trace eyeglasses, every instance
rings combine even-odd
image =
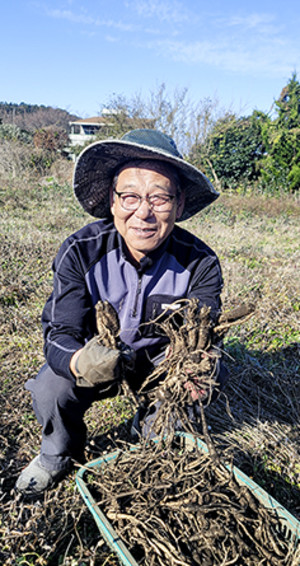
[[[140,206],[143,200],[146,200],[149,206],[153,211],[158,212],[171,212],[173,205],[173,200],[177,197],[174,195],[166,195],[156,194],[149,196],[143,197],[134,193],[121,193],[114,191],[119,198],[121,203],[121,207],[125,210],[130,211],[136,211]]]

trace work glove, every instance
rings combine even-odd
[[[76,378],[76,385],[83,387],[92,387],[104,384],[118,380],[120,378],[121,364],[120,365],[121,353],[119,350],[106,347],[99,343],[97,335],[84,346],[76,361],[75,368],[78,375]]]

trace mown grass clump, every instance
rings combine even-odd
[[[300,442],[299,425],[300,403],[299,358],[299,221],[299,208],[294,196],[277,197],[222,195],[214,205],[184,224],[218,252],[222,265],[224,278],[223,303],[226,310],[245,300],[256,305],[255,315],[244,324],[232,328],[226,337],[225,354],[230,372],[230,380],[225,392],[218,401],[205,411],[211,434],[219,446],[232,450],[237,464],[300,520]],[[0,562],[4,565],[96,565],[117,563],[103,542],[91,516],[74,487],[74,472],[39,502],[25,502],[13,492],[14,483],[21,470],[39,450],[40,428],[33,415],[30,396],[23,390],[24,380],[35,376],[43,361],[40,319],[42,307],[51,290],[51,263],[63,238],[93,219],[82,212],[75,200],[69,183],[70,173],[68,169],[63,175],[56,174],[42,179],[32,175],[22,179],[2,179],[0,192],[1,210],[0,332],[1,382],[0,476],[1,484]],[[92,459],[115,446],[117,438],[127,440],[133,409],[129,401],[120,397],[92,405],[86,417],[89,433],[86,457]]]

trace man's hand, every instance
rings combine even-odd
[[[92,387],[115,381],[120,377],[120,364],[121,352],[116,349],[107,348],[98,342],[98,337],[96,336],[89,341],[82,349],[75,353],[71,361],[70,366],[72,371],[75,376],[77,385],[83,387]]]
[[[189,393],[190,397],[192,401],[205,401],[209,394],[210,388],[207,382],[207,376],[210,380],[212,379],[216,382],[219,372],[220,367],[219,360],[219,356],[212,348],[207,352],[203,352],[201,356],[203,360],[199,363],[203,373],[202,375],[190,375],[189,379],[184,383],[184,387]]]
[[[202,382],[202,387],[201,384],[201,378],[200,378],[196,376],[192,376],[189,380],[184,383],[184,387],[189,393],[190,397],[193,402],[196,401],[202,401],[206,399],[208,394],[207,392],[207,388],[203,388],[203,379]]]

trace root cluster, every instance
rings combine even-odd
[[[185,444],[183,437],[173,437],[172,442],[153,444],[145,443],[130,453],[121,451],[118,457],[100,469],[93,478],[92,486],[100,506],[139,563],[153,566],[166,564],[188,566],[201,565],[212,566],[232,564],[250,566],[264,565],[273,566],[291,565],[293,553],[292,543],[288,544],[279,528],[277,516],[266,511],[245,487],[239,485],[230,471],[222,464],[217,464],[211,456]]]
[[[276,513],[268,510],[257,500],[246,486],[239,484],[224,454],[220,455],[207,430],[204,407],[217,384],[217,367],[221,353],[222,337],[231,324],[250,314],[244,310],[234,316],[220,318],[214,325],[206,306],[199,310],[197,302],[192,300],[184,306],[182,312],[170,315],[166,320],[156,321],[170,340],[169,352],[166,358],[150,375],[139,394],[144,396],[149,405],[159,405],[155,426],[156,440],[140,439],[138,446],[126,447],[118,452],[118,456],[89,475],[90,487],[96,500],[128,547],[138,563],[150,566],[174,565],[191,566],[226,566],[232,564],[240,566],[294,566],[297,541],[288,540]],[[199,393],[198,403],[203,436],[209,451],[205,453],[198,447],[197,439],[200,435],[193,428],[185,411],[190,402],[188,389],[185,384],[192,380]],[[176,434],[174,430],[179,422],[181,429],[191,435]],[[181,314],[183,318],[180,325],[175,324]]]

